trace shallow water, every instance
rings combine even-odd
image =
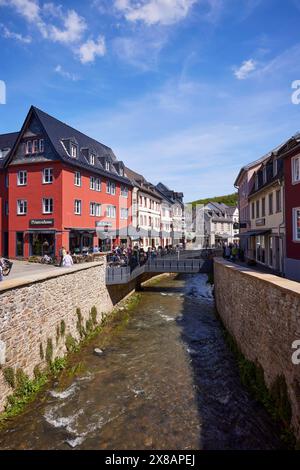
[[[102,342],[100,337],[82,351],[79,359],[85,366],[82,374],[66,383],[59,383],[27,408],[26,413],[13,420],[10,425],[0,436],[0,449],[216,449],[275,449],[281,446],[276,429],[263,408],[252,399],[240,383],[237,366],[224,341],[220,325],[215,315],[213,295],[204,275],[188,275],[166,278],[144,289],[140,303],[132,310],[127,326],[111,336],[101,357],[95,356],[92,350]]]

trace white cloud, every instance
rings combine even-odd
[[[142,2],[133,0],[115,0],[115,8],[123,14],[127,20],[132,22],[141,21],[149,25],[158,24],[167,25],[175,23],[185,18],[188,14],[193,6],[198,0],[143,0]]]
[[[64,78],[73,81],[78,81],[79,79],[80,78],[76,75],[65,70],[61,65],[57,65],[54,70],[55,72]]]
[[[54,42],[71,43],[77,42],[81,40],[83,34],[87,27],[85,19],[77,14],[74,10],[69,10],[66,16],[63,21],[64,25],[64,29],[61,29],[53,25],[49,26],[49,36]]]
[[[81,45],[78,52],[79,57],[81,62],[84,64],[91,62],[93,62],[97,56],[104,56],[106,52],[105,38],[103,36],[99,36],[97,40],[95,41],[91,39]]]
[[[234,74],[237,79],[239,80],[243,80],[247,78],[251,72],[253,72],[256,68],[256,63],[253,59],[249,59],[249,60],[243,62],[241,66],[238,68],[234,70]]]
[[[37,0],[0,0],[0,6],[11,7],[29,23],[34,24],[44,39],[54,42],[58,42],[71,47],[76,56],[78,56],[83,64],[94,61],[97,56],[102,56],[106,53],[105,40],[103,36],[98,36],[98,40],[90,39],[85,42],[83,38],[84,34],[87,29],[87,24],[85,18],[81,16],[73,9],[69,10],[65,10],[63,6],[50,2],[42,4]],[[5,29],[5,35],[23,42],[28,42],[28,39],[17,33],[12,33]],[[76,45],[77,49],[73,46]]]
[[[159,55],[167,41],[167,37],[164,31],[154,29],[155,31],[150,30],[144,31],[138,31],[133,35],[125,36],[121,36],[114,39],[112,45],[114,53],[117,55],[118,59],[127,63],[143,71],[155,70],[157,67]]]
[[[31,37],[27,36],[23,36],[23,35],[12,31],[2,24],[0,24],[0,28],[2,31],[2,35],[4,38],[11,39],[18,41],[22,43],[27,44],[31,43],[32,40]]]

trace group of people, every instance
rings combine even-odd
[[[224,258],[235,262],[235,261],[239,260],[240,261],[244,261],[244,255],[243,251],[239,246],[237,243],[231,243],[227,244],[223,244],[223,256]]]
[[[143,247],[133,246],[129,245],[128,247],[123,246],[119,246],[115,247],[112,253],[107,256],[108,265],[112,267],[114,266],[125,267],[130,267],[131,271],[137,267],[142,265],[146,263],[149,259],[153,259],[164,256],[170,254],[176,253],[176,248],[170,245],[165,247],[159,246],[158,248],[150,247],[146,251]]]

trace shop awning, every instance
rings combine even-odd
[[[66,227],[65,230],[68,230],[74,232],[84,233],[95,234],[96,230],[97,229],[85,228],[74,228]]]
[[[272,230],[270,229],[265,229],[263,230],[256,230],[250,231],[243,233],[241,233],[234,235],[236,238],[246,237],[257,236],[267,234],[272,232]]]
[[[58,232],[54,229],[50,230],[44,229],[40,228],[42,229],[29,229],[23,232],[25,233],[34,234],[38,233],[47,234],[54,234]]]

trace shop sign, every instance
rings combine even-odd
[[[54,219],[31,219],[30,222],[30,226],[53,226],[54,224]]]
[[[112,223],[110,222],[101,221],[97,221],[96,223],[96,227],[112,227]]]
[[[261,219],[256,219],[256,226],[264,226],[265,224],[265,218],[259,218]]]

